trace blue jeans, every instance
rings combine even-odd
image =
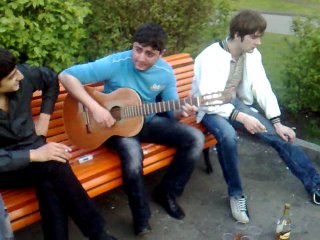
[[[180,196],[193,171],[196,162],[200,157],[203,148],[204,140],[203,134],[197,129],[177,121],[166,118],[167,117],[154,116],[151,121],[145,123],[141,131],[137,136],[131,137],[124,137],[114,136],[109,139],[106,143],[118,152],[122,163],[122,171],[125,190],[128,196],[129,204],[133,217],[134,224],[145,223],[150,217],[150,211],[144,185],[142,168],[143,154],[140,143],[145,142],[155,143],[175,147],[177,150],[173,160],[167,170],[160,184],[161,187],[164,191],[173,196]]]
[[[14,240],[14,235],[12,230],[8,213],[2,198],[2,197],[0,193],[0,239],[13,240]]]
[[[319,188],[320,184],[320,177],[310,159],[302,149],[296,145],[285,141],[277,134],[271,122],[259,113],[255,111],[237,99],[233,99],[232,102],[236,109],[247,114],[256,117],[266,128],[268,132],[255,134],[255,136],[274,148],[278,153],[281,158],[291,171],[303,184],[308,193],[311,194]],[[237,150],[237,134],[235,129],[239,129],[247,131],[243,125],[239,122],[224,118],[215,114],[207,114],[203,117],[202,124],[216,137],[218,142],[217,147],[218,156],[219,160],[225,180],[228,186],[228,192],[229,196],[240,196],[243,192],[240,176],[239,174]]]

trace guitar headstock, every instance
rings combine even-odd
[[[201,107],[207,107],[221,105],[226,103],[229,102],[232,96],[228,92],[224,91],[219,91],[217,92],[209,93],[201,96]]]

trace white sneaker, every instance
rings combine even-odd
[[[317,191],[313,193],[313,200],[314,204],[319,205],[320,205],[320,189],[318,190]]]
[[[247,206],[247,200],[245,196],[238,196],[236,197],[230,197],[230,204],[232,215],[236,220],[242,223],[249,223],[249,220]]]

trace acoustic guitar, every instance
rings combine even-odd
[[[97,101],[102,106],[109,110],[112,116],[116,119],[116,124],[109,128],[100,126],[93,118],[91,112],[81,103],[70,94],[67,95],[64,101],[63,113],[64,117],[65,132],[66,132],[70,141],[78,147],[90,150],[98,147],[104,143],[109,138],[114,135],[126,137],[130,137],[139,133],[143,125],[144,120],[144,116],[154,113],[158,113],[175,110],[179,110],[186,103],[200,107],[207,106],[221,105],[224,101],[222,92],[213,93],[198,97],[191,97],[178,100],[155,102],[157,103],[142,103],[142,102],[138,94],[133,90],[129,88],[120,88],[108,94],[103,93],[97,90],[93,87],[85,86],[85,89],[91,97]]]

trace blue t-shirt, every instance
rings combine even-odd
[[[79,79],[82,84],[95,83],[103,81],[104,83],[104,92],[109,93],[119,88],[130,88],[136,91],[140,96],[141,100],[145,103],[152,103],[156,102],[156,98],[160,98],[162,101],[173,100],[177,100],[178,98],[175,75],[174,74],[171,66],[160,57],[153,66],[146,70],[142,71],[135,68],[132,59],[132,50],[117,53],[104,57],[93,62],[73,66],[63,71],[63,74],[69,74]],[[148,119],[153,117],[149,115]]]

